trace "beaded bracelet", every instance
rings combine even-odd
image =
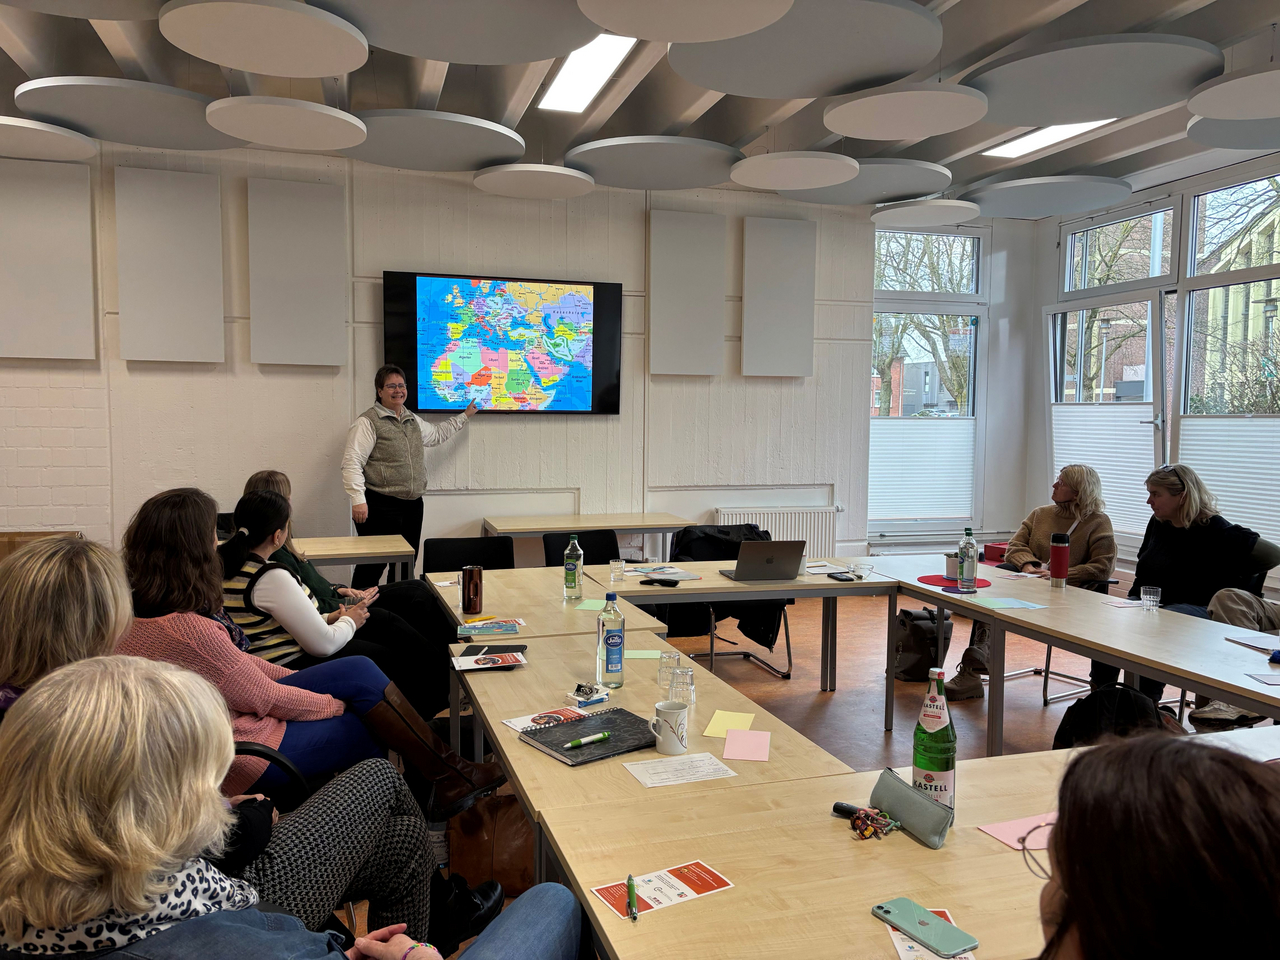
[[[400,960],[407,960],[414,950],[421,948],[419,947],[433,950],[435,949],[430,943],[414,943],[401,956]]]

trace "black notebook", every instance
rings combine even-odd
[[[576,766],[653,746],[657,741],[646,720],[620,707],[615,707],[591,714],[585,717],[548,726],[529,726],[520,731],[520,740],[569,765]],[[608,739],[576,748],[565,748],[566,743],[606,731],[612,734]]]

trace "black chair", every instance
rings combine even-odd
[[[233,513],[216,513],[216,536],[219,541],[224,541],[231,538],[236,532],[236,527]]]
[[[729,601],[713,603],[685,603],[658,605],[651,612],[668,625],[668,637],[709,636],[709,652],[692,654],[693,658],[710,660],[709,667],[714,673],[715,658],[738,657],[751,661],[781,679],[791,679],[793,659],[786,607],[795,603],[793,598],[779,600]],[[740,545],[744,541],[771,540],[771,535],[754,524],[723,526],[699,525],[684,528],[674,535],[670,563],[708,560],[736,562]],[[750,639],[772,651],[781,631],[785,637],[787,660],[785,669],[777,667],[762,657],[750,651],[714,651],[716,639],[736,646],[738,642],[716,635],[715,626],[718,621],[729,618],[738,620],[739,630]]]
[[[456,571],[465,566],[480,566],[486,569],[515,569],[514,540],[509,536],[491,536],[493,537],[430,538],[423,541],[423,574]]]
[[[614,530],[592,530],[575,534],[578,538],[578,543],[584,554],[584,564],[604,564],[612,560],[621,559],[617,536]],[[570,533],[543,533],[544,560],[547,567],[562,566],[564,554],[570,541]]]

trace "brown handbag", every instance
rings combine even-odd
[[[470,808],[452,819],[449,824],[449,870],[451,874],[461,874],[472,887],[491,879],[501,883],[505,897],[516,897],[530,888],[534,881],[534,837],[533,828],[514,795],[496,795],[480,799]]]

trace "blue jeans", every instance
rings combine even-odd
[[[1118,681],[1120,668],[1094,659],[1090,673],[1090,681],[1096,685]],[[1164,695],[1165,683],[1142,676],[1139,683],[1140,690],[1158,704]],[[1208,607],[1182,603],[1174,603],[1161,608],[1165,610],[1191,616],[1209,619]]]
[[[528,890],[491,922],[466,951],[466,960],[577,960],[582,930],[582,914],[577,900],[568,888],[554,883],[542,883]]]
[[[383,692],[390,681],[373,662],[363,657],[349,657],[308,667],[278,681],[282,684],[328,694],[347,703],[347,711],[340,716],[314,721],[288,721],[279,750],[294,763],[308,780],[344,770],[366,759],[386,756],[386,748],[376,740],[359,719],[383,698]],[[247,792],[268,794],[288,786],[288,778],[272,764]]]

